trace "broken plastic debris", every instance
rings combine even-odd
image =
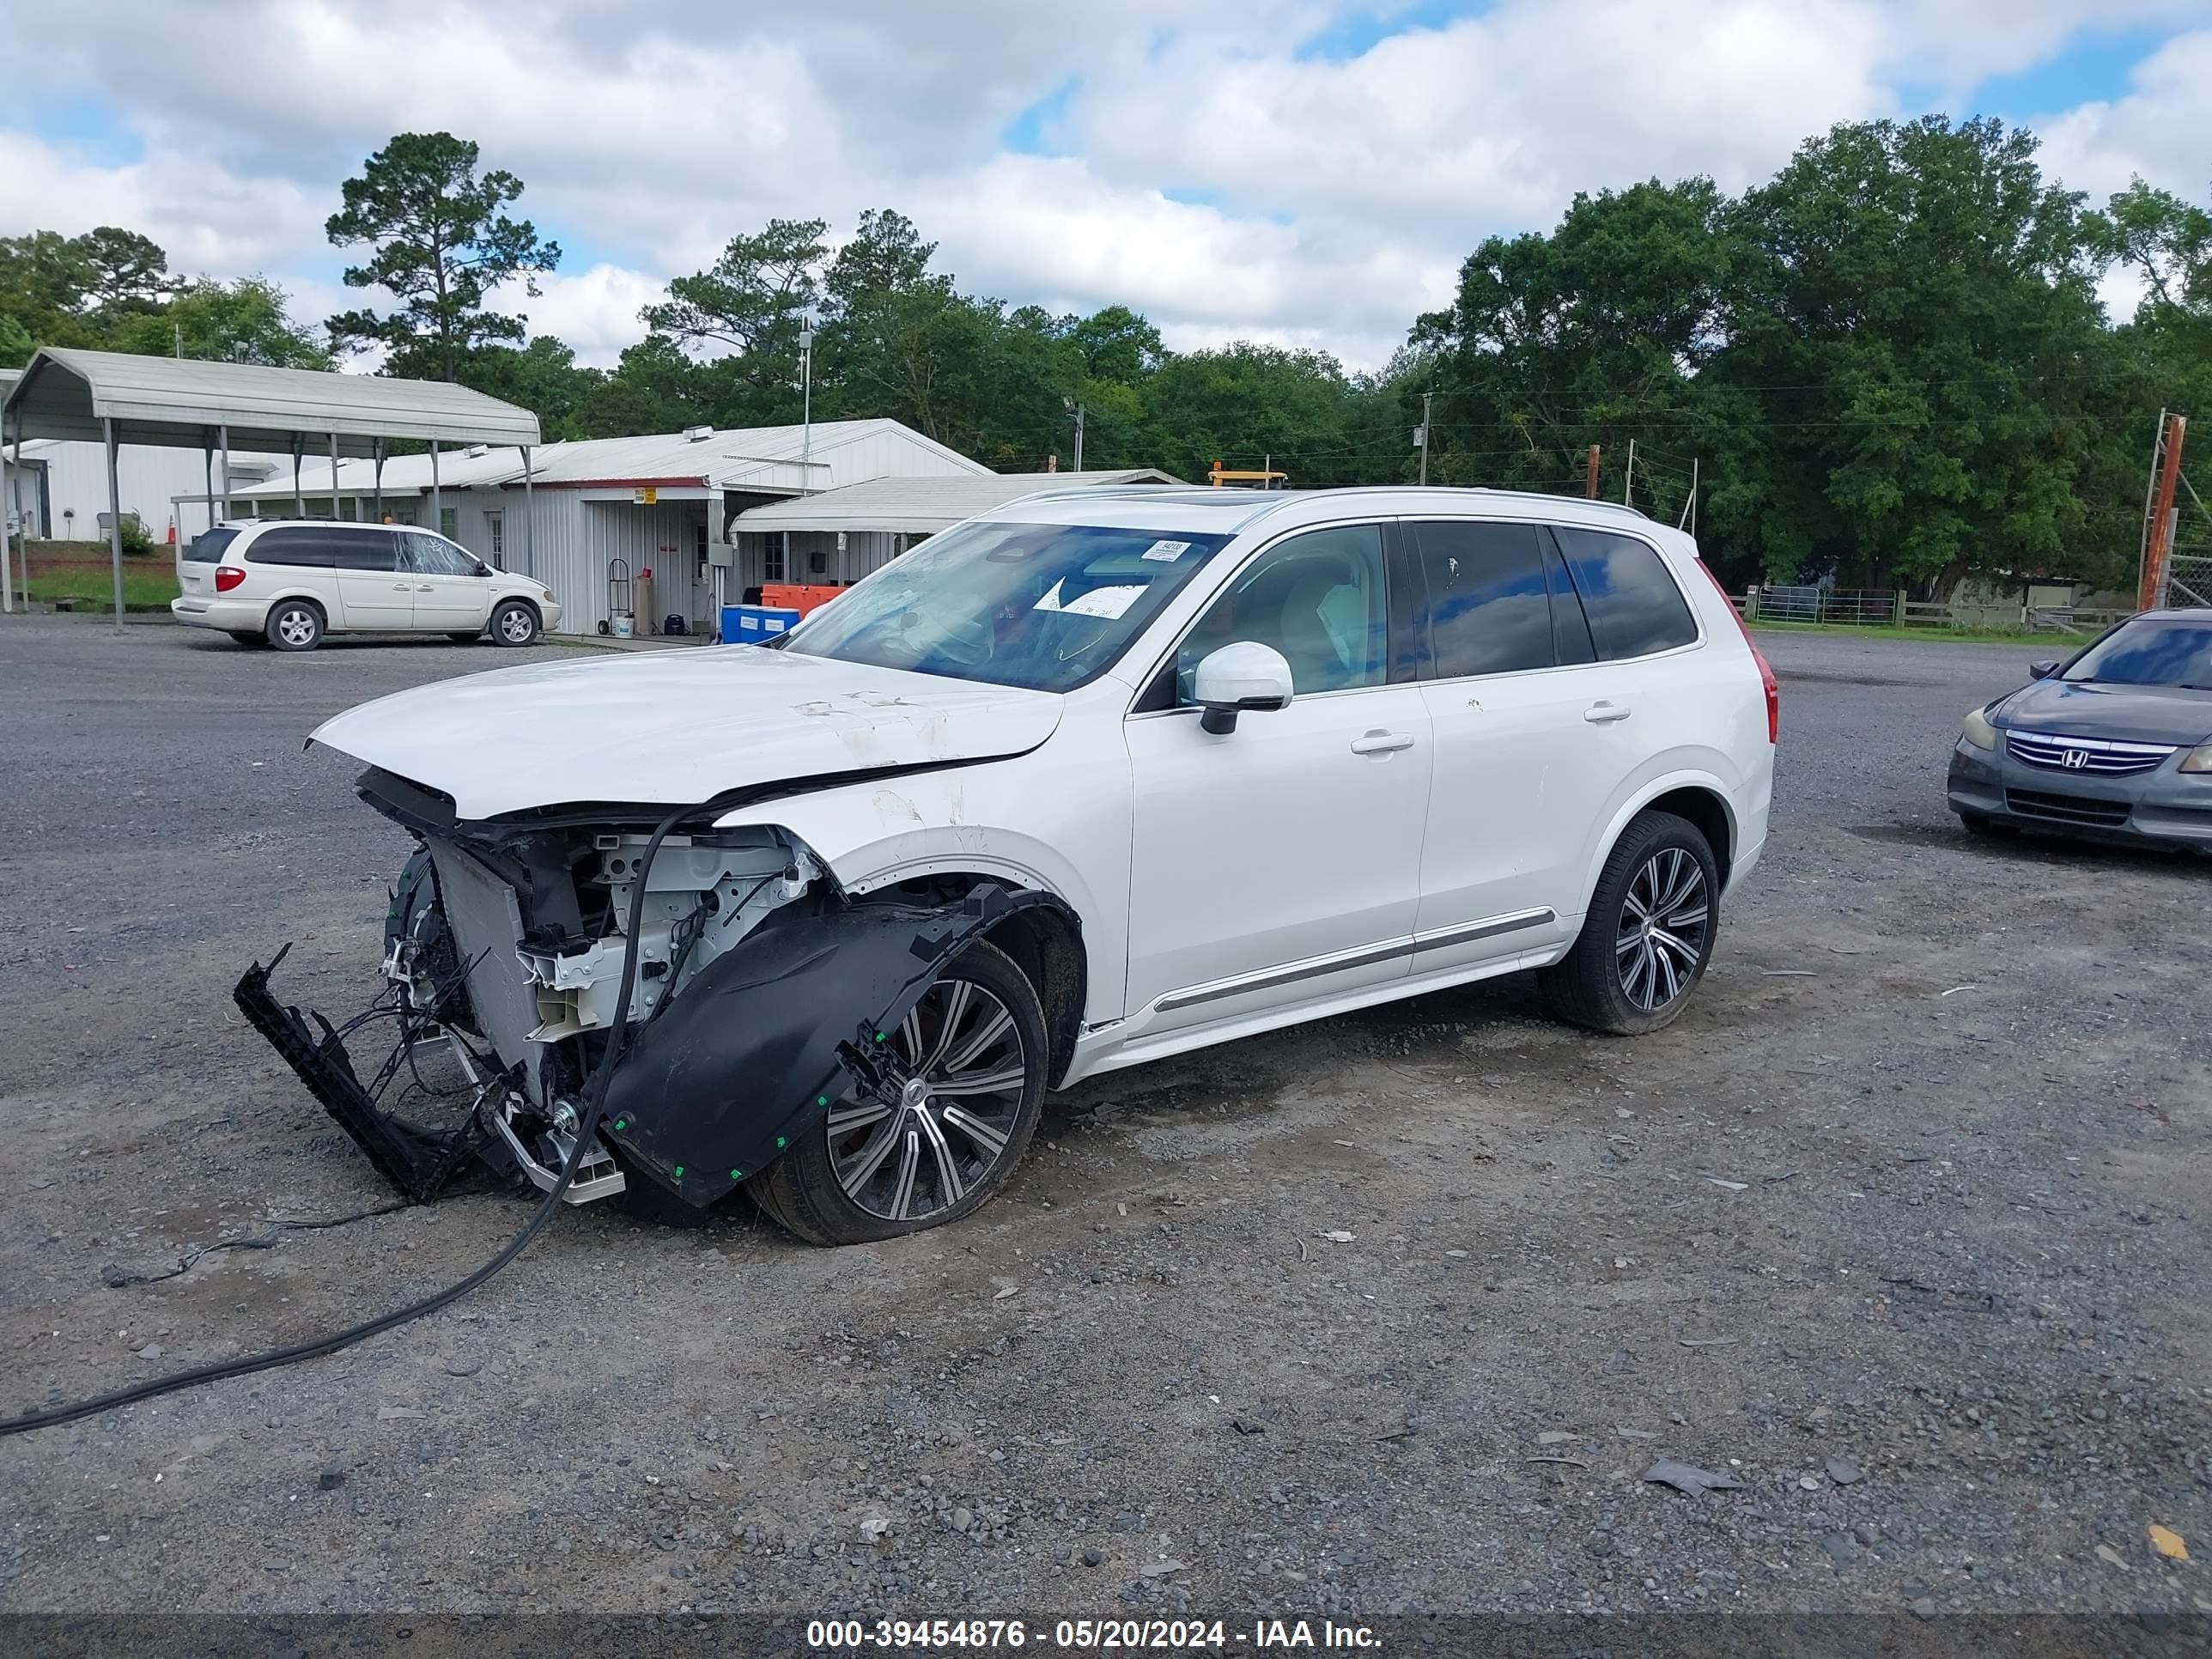
[[[2100,1544],[2094,1552],[2102,1560],[2124,1571],[2130,1571],[2128,1565],[2117,1551],[2108,1544]]]
[[[1747,1189],[1747,1183],[1715,1177],[1705,1177],[1709,1183],[1733,1192],[1740,1192]]]
[[[1698,1496],[1708,1490],[1729,1490],[1741,1488],[1744,1483],[1733,1474],[1711,1472],[1670,1459],[1659,1459],[1642,1476],[1644,1481],[1667,1485],[1690,1496]]]
[[[2184,1561],[2191,1559],[2185,1540],[2177,1533],[2161,1524],[2153,1523],[2147,1528],[2149,1540],[2160,1554],[2169,1559]]]
[[[1329,1242],[1340,1243],[1348,1243],[1355,1241],[1355,1234],[1348,1231],[1337,1230],[1321,1231],[1317,1236]]]

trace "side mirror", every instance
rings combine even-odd
[[[2032,678],[2037,679],[2047,678],[2057,673],[2060,666],[2059,661],[2051,659],[2032,661],[2029,665],[2029,672]]]
[[[480,578],[488,578],[494,574],[492,567],[479,560],[475,565],[475,574]]]
[[[1255,641],[1238,641],[1218,647],[1200,661],[1194,674],[1194,700],[1203,710],[1200,729],[1215,736],[1234,732],[1241,711],[1275,711],[1290,705],[1293,693],[1291,671],[1285,657],[1273,647]]]

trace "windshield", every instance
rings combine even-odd
[[[2212,690],[2212,617],[2203,622],[2161,617],[2128,622],[2084,652],[2064,672],[2063,678],[2069,682]]]
[[[181,556],[185,562],[213,563],[218,562],[222,553],[240,532],[237,528],[227,526],[216,526],[204,532],[193,538]]]
[[[1111,665],[1229,536],[1080,526],[973,522],[934,537],[815,611],[788,635],[787,650],[818,657],[1036,690],[1066,692],[1086,682]]]

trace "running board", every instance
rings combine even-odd
[[[269,990],[269,978],[290,950],[288,943],[266,967],[255,961],[234,988],[234,1002],[250,1024],[272,1045],[331,1116],[357,1145],[378,1171],[410,1203],[426,1203],[438,1197],[476,1155],[484,1139],[475,1121],[448,1136],[433,1135],[382,1109],[360,1083],[341,1038],[321,1014],[312,1014],[321,1032],[319,1039],[299,1009],[280,1005]]]

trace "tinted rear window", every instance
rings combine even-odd
[[[1526,523],[1425,522],[1412,526],[1425,585],[1424,623],[1437,678],[1453,678],[1549,667],[1554,664],[1553,623],[1538,526]]]
[[[1632,538],[1577,527],[1555,526],[1555,535],[1571,570],[1600,657],[1609,659],[1638,657],[1693,642],[1698,635],[1695,621],[1662,558],[1650,544]]]
[[[327,526],[296,526],[270,529],[249,544],[244,555],[248,562],[259,564],[392,572],[398,568],[397,538],[388,532]]]
[[[247,544],[243,556],[252,563],[294,567],[330,567],[334,562],[329,540],[324,532],[303,527],[281,527],[267,531]]]
[[[215,563],[240,532],[235,527],[216,526],[204,532],[193,538],[181,556],[185,562]]]

